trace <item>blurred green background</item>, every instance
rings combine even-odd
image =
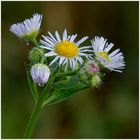
[[[47,34],[47,30],[53,32],[57,30],[62,33],[65,27],[70,34],[77,33],[79,34],[79,40],[83,36],[88,35],[90,39],[96,35],[108,38],[108,42],[113,42],[115,45],[114,49],[119,48],[124,53],[126,64],[126,68],[122,74],[114,72],[110,73],[103,79],[103,83],[100,88],[87,90],[81,92],[72,97],[68,100],[57,105],[46,107],[39,118],[37,125],[33,134],[33,138],[138,138],[138,61],[138,2],[127,2],[2,2],[2,60],[2,119],[1,117],[2,125],[2,138],[22,138],[26,126],[33,108],[34,103],[27,84],[24,66],[24,62],[27,62],[28,52],[28,48],[25,43],[9,31],[10,24],[23,21],[24,19],[32,16],[32,14],[37,13],[43,14],[43,20],[40,34]]]

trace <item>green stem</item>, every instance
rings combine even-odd
[[[45,88],[42,93],[42,94],[39,99],[37,103],[36,103],[30,119],[25,130],[24,137],[25,138],[30,138],[32,134],[34,128],[37,122],[39,116],[44,106],[44,102],[46,98],[47,97],[49,96],[49,92],[51,88],[51,85],[53,81],[53,80],[56,78],[51,76]]]
[[[32,86],[34,93],[35,103],[37,103],[39,98],[38,89],[37,90],[37,85],[34,81]]]
[[[24,64],[26,72],[28,82],[30,90],[34,98],[36,104],[39,98],[37,87],[36,83],[33,82],[32,84],[32,82],[30,74],[27,68],[26,64]]]
[[[32,134],[33,130],[35,126],[39,116],[43,108],[42,106],[42,102],[38,102],[35,106],[30,119],[27,126],[24,134],[24,138],[30,138]]]
[[[41,60],[42,65],[43,64],[46,58],[44,55]]]
[[[37,47],[38,47],[38,44],[36,38],[32,38],[34,39],[31,39],[32,43]]]
[[[43,103],[45,99],[46,101],[46,97],[47,98],[50,96],[49,93],[51,89],[51,86],[55,78],[56,77],[51,75],[47,84],[44,88],[44,89],[40,97],[40,99]]]

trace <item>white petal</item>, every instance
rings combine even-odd
[[[56,56],[53,60],[49,65],[50,66],[59,59],[59,56]]]
[[[67,40],[67,33],[66,28],[63,33],[63,40]]]
[[[41,44],[51,48],[55,47],[54,46],[46,42],[47,41],[40,40],[40,42]]]
[[[54,56],[58,55],[53,51],[51,51],[45,54],[46,57]]]
[[[112,57],[111,59],[113,60],[116,59],[123,59],[124,58],[122,53],[121,52],[113,56]]]
[[[76,56],[77,61],[81,62],[79,63],[82,64],[83,63],[83,59],[82,58],[78,56],[77,58]]]
[[[88,37],[86,37],[88,36],[84,37],[80,40],[77,42],[76,43],[77,47],[78,46],[86,40],[87,40]]]
[[[91,40],[91,42],[93,49],[96,55],[97,53],[98,55],[98,51],[99,51],[97,44],[96,46],[94,40]]]
[[[50,36],[54,41],[55,42],[57,43],[58,42],[50,32],[47,33],[50,35]]]
[[[121,70],[113,69],[108,67],[108,69],[111,69],[109,70],[114,71],[122,73],[122,71]]]
[[[59,42],[61,42],[61,41],[58,31],[56,31],[55,34],[56,37]]]
[[[65,58],[65,59],[62,65],[64,65],[68,62],[68,58]]]
[[[104,51],[104,49],[107,39],[105,39],[102,37],[100,37],[96,36],[95,39],[94,39],[91,41],[93,48],[96,54],[97,53],[100,51],[100,52]]]
[[[59,64],[60,65],[64,62],[65,58],[66,57],[60,57]]]
[[[110,52],[108,51],[115,45],[112,43],[110,43],[105,49],[104,51],[106,52]]]
[[[93,62],[94,60],[94,58],[90,55],[89,56],[89,60],[90,58]]]
[[[109,57],[112,57],[120,51],[120,49],[118,49],[114,51],[110,54],[109,53]]]
[[[67,39],[68,40],[72,37],[69,35]]]
[[[72,62],[73,66],[72,69],[74,70],[76,63],[73,57]]]
[[[102,37],[100,38],[99,39],[99,51],[103,51],[106,43],[107,39],[105,39]]]
[[[83,56],[88,57],[88,55],[84,53],[79,53],[80,56]]]
[[[53,49],[49,47],[45,46],[38,46],[41,48],[48,49],[46,50],[51,50],[52,52]]]
[[[81,50],[91,48],[91,46],[83,46],[85,47],[80,47],[79,50]]]
[[[73,35],[72,35],[70,39],[70,42],[73,42],[77,36],[77,34]]]
[[[54,41],[51,37],[46,36],[46,38],[52,42],[54,43],[52,44],[57,44],[59,42]]]
[[[42,36],[45,40],[45,42],[46,40],[49,44],[54,45],[54,42],[50,41],[48,37],[46,35],[46,38],[43,34]]]
[[[80,52],[93,52],[93,50],[80,50]]]
[[[71,69],[73,67],[72,60],[73,59],[69,59]]]

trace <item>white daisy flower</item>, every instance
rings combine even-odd
[[[108,44],[107,39],[105,39],[102,37],[94,37],[96,38],[91,41],[92,45],[95,55],[95,59],[97,60],[103,65],[107,68],[111,70],[112,71],[122,72],[121,68],[122,69],[124,69],[125,64],[124,59],[123,53],[119,51],[121,50],[120,49],[116,49],[116,50],[109,54],[109,52],[114,45],[113,43]]]
[[[26,40],[30,39],[35,38],[38,34],[41,24],[42,19],[42,15],[38,14],[34,14],[32,18],[28,19],[24,19],[26,20],[23,22],[11,25],[10,30],[10,31],[16,35],[21,38],[28,39]]]
[[[74,41],[77,36],[77,34],[69,36],[67,33],[66,28],[63,33],[63,36],[61,40],[59,33],[56,30],[55,34],[55,38],[50,32],[48,32],[49,36],[41,36],[45,39],[43,40],[41,40],[41,42],[43,46],[39,46],[42,48],[49,50],[49,52],[45,54],[46,57],[55,56],[55,57],[49,65],[51,66],[51,65],[57,61],[59,61],[59,66],[61,65],[65,65],[65,70],[67,69],[68,65],[74,70],[75,66],[77,63],[82,64],[84,61],[82,57],[86,57],[87,58],[92,56],[86,52],[90,52],[89,48],[91,48],[91,46],[84,46],[80,47],[80,46],[88,37],[86,36],[79,40],[80,41],[74,42]]]
[[[50,70],[48,66],[44,64],[37,64],[33,65],[30,72],[31,72],[31,76],[35,83],[36,83],[40,86],[44,86],[44,84],[46,84],[49,78],[50,74]]]

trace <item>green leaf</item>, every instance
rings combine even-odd
[[[80,76],[76,75],[71,76],[73,77],[67,76],[67,79],[57,82],[53,83],[52,87],[56,89],[56,90],[69,89],[73,88],[77,86],[78,83],[79,85],[80,80],[79,82],[79,77]]]
[[[77,69],[76,71],[72,71],[64,72],[57,72],[57,76],[56,74],[57,77],[62,77],[67,76],[76,75],[78,71]]]
[[[26,73],[27,79],[30,89],[31,92],[33,97],[34,97],[35,102],[37,102],[39,98],[37,87],[36,83],[33,81],[30,75],[30,73],[27,68],[26,64],[24,64],[25,66]]]
[[[45,100],[50,97],[50,92],[52,88],[51,86],[55,78],[55,76],[50,75],[50,77],[48,81],[41,94],[40,98],[41,100]]]
[[[44,104],[46,104],[50,105],[59,103],[67,99],[79,91],[83,89],[89,88],[87,86],[87,85],[84,84],[80,82],[77,84],[76,82],[75,85],[78,85],[70,89],[66,90],[57,90],[51,97],[46,100]]]
[[[52,86],[57,90],[66,89],[70,89],[76,86],[76,84],[79,84],[77,83],[75,84],[74,82],[67,80],[62,80],[64,81],[55,82]]]

